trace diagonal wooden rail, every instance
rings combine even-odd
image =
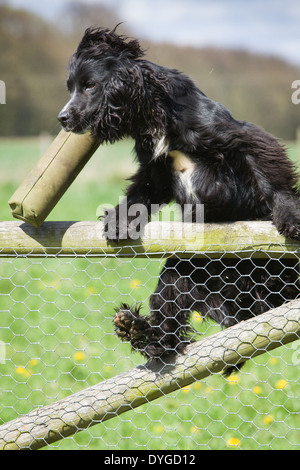
[[[186,354],[179,356],[173,364],[164,365],[154,362],[141,366],[72,395],[62,400],[44,407],[35,409],[28,414],[0,426],[0,449],[4,450],[23,449],[38,449],[69,436],[96,424],[102,422],[196,381],[204,378],[213,373],[219,372],[229,365],[234,365],[300,338],[300,300],[295,300],[252,319],[240,323],[230,328],[188,346]]]

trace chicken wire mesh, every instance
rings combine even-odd
[[[159,274],[164,263],[162,253],[154,258],[84,257],[63,258],[46,255],[42,257],[9,257],[0,259],[0,353],[1,384],[0,389],[0,420],[1,424],[119,374],[145,362],[141,355],[132,352],[128,343],[121,343],[115,335],[112,320],[115,308],[123,302],[130,304],[138,302],[145,304],[144,311],[147,312],[148,299],[156,287]],[[49,446],[47,448],[72,449],[81,448],[123,450],[141,449],[156,450],[185,450],[238,448],[245,449],[299,449],[300,407],[299,403],[300,387],[299,371],[300,353],[300,342],[296,341],[248,361],[240,373],[227,376],[217,374],[106,421]],[[201,338],[220,331],[220,327],[210,320],[203,321],[198,312],[192,312],[192,325]]]

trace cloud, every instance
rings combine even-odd
[[[222,47],[245,48],[257,52],[279,55],[300,64],[299,50],[300,46],[300,7],[299,0],[263,0],[254,0],[246,3],[239,0],[149,0],[119,0],[119,13],[123,15],[137,35],[158,41],[169,41],[179,44],[200,46],[211,45]]]

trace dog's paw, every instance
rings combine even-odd
[[[119,222],[119,213],[118,208],[114,208],[110,209],[104,211],[104,215],[102,217],[104,224],[103,236],[108,242],[117,243],[121,240],[127,239],[127,231],[121,230]]]
[[[122,341],[126,341],[130,342],[130,341],[136,334],[134,327],[135,318],[128,306],[124,304],[120,310],[116,312],[114,319],[115,331],[117,335]]]
[[[132,240],[136,240],[140,238],[143,234],[144,228],[147,222],[147,220],[136,215],[132,216],[127,215],[125,211],[120,210],[120,206],[115,207],[117,208],[106,210],[102,218],[104,222],[104,228],[103,235],[108,242],[117,243],[128,239]]]
[[[282,233],[285,237],[299,241],[300,241],[300,223],[292,226],[286,226]]]
[[[279,233],[285,237],[288,238],[296,240],[300,240],[300,217],[299,219],[295,217],[296,218],[289,218],[289,220],[284,220],[278,221],[275,225]]]
[[[144,349],[148,341],[146,330],[150,327],[147,321],[144,317],[140,317],[139,313],[140,307],[130,307],[126,304],[122,304],[120,310],[117,311],[114,319],[115,331],[117,335],[122,341],[126,341],[130,342],[132,347],[139,350]]]
[[[296,198],[289,194],[282,193],[278,193],[275,199],[276,204],[274,205],[272,217],[273,222],[279,233],[285,237],[296,240],[300,240],[300,210],[298,198]]]

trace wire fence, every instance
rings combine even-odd
[[[160,271],[170,250],[157,249],[157,245],[141,257],[138,249],[132,249],[131,255],[106,251],[96,254],[93,246],[83,253],[72,246],[67,254],[65,248],[54,243],[38,249],[32,246],[25,250],[14,242],[10,252],[3,246],[0,262],[0,424],[6,423],[39,407],[43,407],[144,364],[145,360],[138,354],[132,352],[128,344],[120,342],[114,333],[113,318],[115,309],[123,302],[130,304],[138,302],[143,305],[143,311],[147,314],[149,297],[156,287]],[[249,360],[240,372],[226,378],[219,372],[159,398],[106,421],[102,421],[89,428],[50,446],[58,449],[171,450],[187,450],[239,448],[244,449],[299,449],[300,407],[300,381],[299,377],[300,341],[294,341]],[[279,266],[287,258],[296,259],[298,248],[288,246],[276,237],[277,245],[272,241],[264,252],[264,258],[275,255]],[[200,255],[213,263],[222,261],[229,255],[223,242],[223,253],[214,247],[206,248],[191,253],[178,249],[172,255],[192,258]],[[204,321],[199,313],[192,311],[192,325],[197,333],[196,338],[205,338],[220,331],[220,327],[208,319]],[[238,243],[243,248],[231,254],[237,260],[252,259],[258,246],[249,247],[249,241],[240,238]],[[271,275],[265,262],[266,286]],[[299,274],[296,261],[292,268]]]

